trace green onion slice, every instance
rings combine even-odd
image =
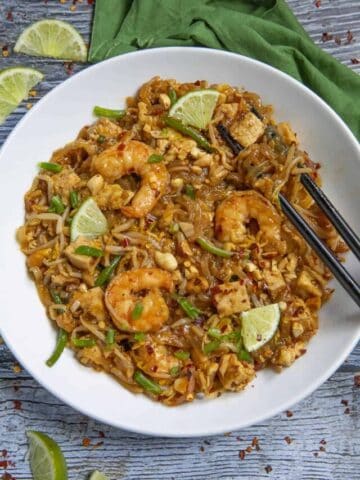
[[[160,163],[165,158],[161,155],[155,154],[151,154],[153,155],[150,155],[147,161],[147,163],[153,164],[156,163]]]
[[[80,348],[91,347],[96,345],[96,343],[95,339],[91,338],[72,338],[72,342],[74,346]]]
[[[110,109],[98,106],[95,106],[93,110],[94,115],[100,117],[104,117],[112,119],[120,119],[124,117],[126,113],[126,111],[121,109]]]
[[[136,320],[140,318],[144,308],[141,302],[136,302],[135,306],[131,314],[131,318],[134,320]]]
[[[202,237],[197,237],[196,241],[202,249],[212,254],[225,258],[229,258],[233,255],[232,252],[230,252],[216,246],[206,239]]]
[[[61,329],[59,329],[56,345],[54,350],[52,354],[46,362],[47,367],[51,367],[57,362],[64,350],[68,340],[68,334],[65,330]]]
[[[135,373],[133,379],[134,377],[135,382],[139,385],[145,390],[153,394],[157,395],[161,394],[163,390],[162,389],[157,383],[150,379],[141,372],[141,371],[137,370]]]
[[[62,168],[62,166],[58,164],[47,162],[41,162],[38,164],[41,169],[53,172],[53,173],[57,173],[61,172]]]
[[[103,286],[108,283],[118,264],[120,262],[121,256],[116,256],[112,261],[109,266],[105,267],[98,276],[95,282],[95,286]]]
[[[173,298],[177,301],[180,306],[188,316],[190,318],[194,320],[199,317],[202,313],[202,311],[195,306],[185,298],[178,295],[174,294],[172,298]]]

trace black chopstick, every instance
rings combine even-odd
[[[295,209],[283,195],[279,193],[279,198],[280,204],[284,213],[293,224],[299,231],[303,237],[329,269],[334,276],[350,295],[360,308],[360,287],[328,247],[321,241],[313,230]]]
[[[301,174],[301,182],[308,192],[328,218],[343,239],[359,260],[360,260],[360,240],[355,233],[323,192],[308,174]]]

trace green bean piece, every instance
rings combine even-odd
[[[186,360],[190,358],[190,352],[181,350],[177,350],[179,351],[174,352],[174,355],[177,359],[182,360]]]
[[[253,362],[253,360],[250,354],[246,350],[242,349],[238,352],[238,356],[239,360],[245,361],[251,363]]]
[[[216,246],[206,239],[202,237],[197,237],[196,241],[200,246],[202,249],[212,254],[225,258],[229,258],[233,255],[232,252],[227,251]]]
[[[168,92],[168,96],[170,100],[172,106],[176,103],[177,99],[177,95],[175,90],[172,88],[170,88]]]
[[[50,290],[50,295],[55,304],[63,304],[63,302],[59,294],[54,290]]]
[[[100,249],[93,247],[85,245],[80,245],[75,249],[74,253],[78,255],[81,255],[93,257],[100,257],[103,255],[103,251]]]
[[[38,164],[41,169],[53,172],[53,173],[57,173],[61,172],[62,168],[62,166],[58,164],[47,162],[41,162]]]
[[[91,347],[96,345],[96,343],[95,339],[91,338],[72,338],[72,342],[75,347],[82,348]]]
[[[93,110],[94,115],[98,117],[104,117],[117,120],[123,118],[126,114],[126,110],[118,109],[110,109],[98,106],[95,106]]]
[[[70,194],[70,202],[71,206],[73,209],[77,208],[80,202],[79,196],[78,192],[74,191],[71,191]]]
[[[180,368],[179,366],[174,366],[176,367],[172,367],[169,371],[169,374],[174,377],[178,376],[178,373],[179,375],[181,369]]]
[[[203,350],[205,354],[209,354],[218,349],[221,343],[220,339],[216,339],[204,345]]]
[[[136,332],[134,335],[134,340],[138,342],[141,342],[145,340],[146,338],[146,334],[142,332]]]
[[[68,333],[64,330],[60,328],[58,334],[56,345],[54,350],[52,354],[46,362],[47,367],[51,367],[57,362],[64,350],[68,340]]]
[[[120,262],[121,256],[116,256],[112,261],[109,266],[105,267],[98,276],[95,282],[95,286],[103,286],[108,283],[118,264]]]
[[[222,335],[220,330],[217,328],[209,328],[209,331],[208,329],[207,334],[211,337],[218,339],[221,338]]]
[[[193,200],[195,200],[196,194],[195,190],[193,186],[194,185],[188,184],[186,185],[185,186],[185,195],[186,195]]]
[[[145,390],[155,395],[157,395],[161,394],[163,390],[162,389],[157,383],[150,379],[141,372],[141,371],[137,370],[135,373],[133,379],[134,377],[135,382],[139,385]]]
[[[184,125],[180,120],[173,118],[168,116],[163,119],[166,125],[178,131],[184,135],[188,136],[195,140],[198,146],[209,152],[211,152],[214,150],[208,141],[199,131],[192,127]]]
[[[194,320],[198,318],[202,313],[203,312],[188,301],[188,300],[175,294],[172,298],[173,298],[177,301],[180,306],[188,316],[190,318]]]
[[[140,318],[144,308],[141,302],[136,302],[135,306],[131,314],[131,318],[134,320],[138,320]]]
[[[65,210],[65,206],[62,201],[60,197],[61,196],[56,195],[54,196],[53,196],[50,202],[49,212],[54,212],[61,215],[64,211]]]
[[[155,154],[151,154],[153,155],[150,155],[147,161],[147,163],[153,164],[155,163],[159,163],[163,161],[164,157],[161,155]]]

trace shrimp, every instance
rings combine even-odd
[[[257,192],[253,190],[244,191],[231,193],[217,208],[215,216],[215,230],[217,238],[221,241],[226,242],[240,243],[246,235],[246,225],[251,219],[255,219],[258,224],[260,233],[265,241],[273,247],[278,247],[279,252],[283,252],[284,244],[281,240],[281,218],[273,206],[267,199]]]
[[[125,175],[136,173],[141,177],[141,183],[139,189],[132,199],[131,204],[122,207],[121,210],[127,217],[139,218],[143,217],[152,210],[156,203],[165,192],[169,181],[169,175],[165,166],[161,163],[148,163],[148,159],[155,152],[152,148],[142,142],[131,140],[126,143],[121,143],[105,150],[94,158],[92,166],[95,171],[99,173],[110,183],[111,183]]]
[[[174,287],[171,273],[165,271],[157,268],[141,268],[139,269],[120,273],[112,280],[107,288],[105,295],[105,302],[113,321],[117,328],[127,331],[152,332],[157,330],[168,320],[169,314],[169,309],[160,291],[160,288],[172,293]]]

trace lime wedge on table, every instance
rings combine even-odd
[[[244,346],[248,352],[256,351],[271,339],[275,333],[278,327],[280,319],[280,309],[278,304],[272,304],[262,307],[258,307],[242,313],[242,328],[241,330]]]
[[[180,120],[186,125],[190,125],[200,129],[205,129],[211,120],[219,95],[219,91],[208,89],[200,90],[190,92],[181,97],[172,107],[169,112],[169,115]]]
[[[89,478],[89,480],[108,480],[108,477],[107,477],[102,473],[98,471],[94,471]]]
[[[66,480],[68,479],[66,462],[58,444],[48,436],[40,432],[32,431],[28,431],[27,435],[29,443],[29,458],[31,471],[33,476],[33,480]]]
[[[12,67],[0,71],[0,125],[10,113],[17,108],[21,101],[28,97],[29,91],[39,82],[43,79],[43,74],[35,69],[23,67]]]
[[[87,58],[87,48],[83,39],[76,29],[66,22],[57,20],[48,20],[44,19],[32,24],[22,32],[18,39],[13,51],[29,55],[49,57],[66,60],[85,62]]]
[[[78,236],[84,236],[82,237],[92,238],[103,235],[107,231],[108,227],[106,218],[103,214],[93,198],[91,197],[84,201],[75,215],[71,223],[71,241],[75,241]]]

